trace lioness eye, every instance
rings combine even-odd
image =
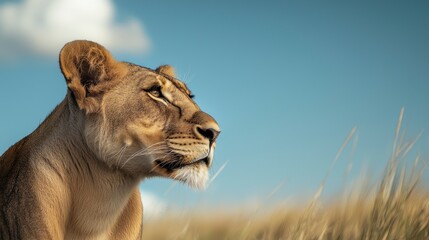
[[[160,89],[154,89],[150,91],[150,94],[155,97],[161,97],[161,94]]]
[[[161,88],[160,86],[154,86],[146,90],[144,90],[152,96],[158,98],[162,97]]]

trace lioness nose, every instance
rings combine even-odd
[[[208,139],[210,142],[214,142],[220,133],[220,129],[217,123],[214,119],[213,117],[206,113],[201,111],[199,111],[195,113],[194,112],[191,122],[195,123],[195,134],[200,137]]]
[[[197,132],[203,136],[204,137],[208,139],[209,139],[210,142],[214,142],[220,133],[220,131],[218,131],[212,128],[209,128],[205,129],[200,126],[196,126]]]

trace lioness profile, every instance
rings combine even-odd
[[[0,158],[0,239],[140,239],[142,232],[142,216],[143,212],[138,185],[141,179],[153,176],[162,176],[179,180],[198,188],[204,187],[212,161],[216,138],[221,130],[215,120],[199,108],[185,84],[175,78],[173,69],[166,65],[153,70],[130,63],[116,61],[102,45],[88,41],[73,41],[65,45],[60,53],[60,67],[68,87],[66,97],[35,131],[8,149]]]

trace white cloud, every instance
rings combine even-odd
[[[141,198],[143,203],[144,213],[144,217],[147,221],[148,220],[158,217],[166,211],[168,206],[166,202],[162,200],[157,196],[155,194],[140,190],[141,194]]]
[[[8,2],[0,5],[0,56],[11,56],[25,54],[33,54],[47,56],[57,56],[62,46],[67,42],[77,39],[85,39],[94,41],[100,43],[110,50],[116,51],[135,52],[142,52],[148,49],[149,43],[147,38],[143,30],[142,24],[135,18],[127,18],[126,21],[118,23],[115,19],[115,10],[112,0],[87,0],[83,1],[73,0],[24,0],[21,2]]]

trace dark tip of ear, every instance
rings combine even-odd
[[[164,65],[160,66],[155,70],[156,72],[171,76],[172,77],[176,77],[176,76],[174,68],[169,65]]]

